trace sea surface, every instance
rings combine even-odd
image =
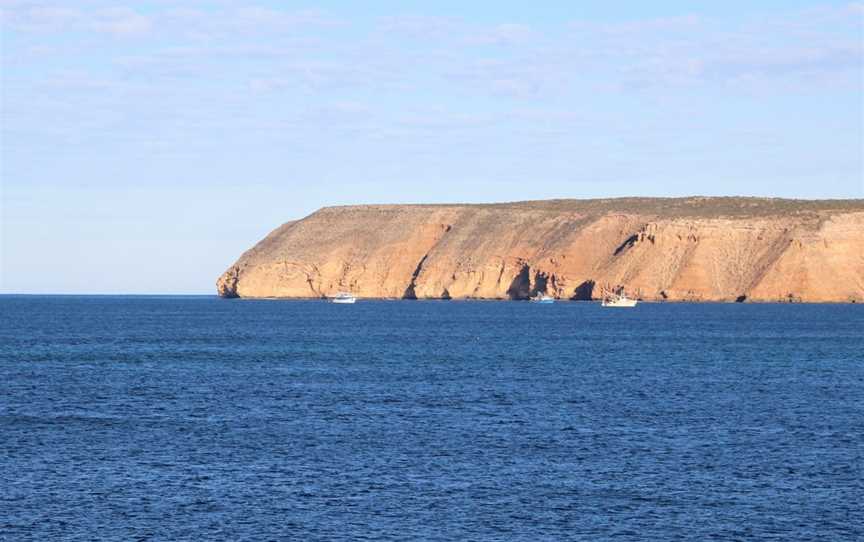
[[[224,300],[211,297],[57,297],[1,296],[0,301],[0,540],[864,540],[864,305],[641,304],[634,309],[605,309],[591,303],[364,301],[345,306],[313,301]]]

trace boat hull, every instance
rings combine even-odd
[[[636,306],[638,300],[630,299],[620,299],[618,300],[605,300],[600,304],[604,307],[619,308],[631,308]]]
[[[352,294],[348,292],[339,292],[334,296],[330,298],[330,302],[338,304],[354,304],[357,298]]]

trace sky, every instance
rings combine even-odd
[[[490,202],[534,199],[633,196],[740,195],[800,198],[863,198],[864,187],[864,3],[783,0],[571,2],[448,1],[306,2],[254,0],[0,1],[0,293],[213,293],[216,278],[246,250],[277,226],[329,205],[364,203]]]

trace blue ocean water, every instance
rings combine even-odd
[[[224,300],[210,297],[0,297],[0,540],[861,540],[864,536],[864,305],[641,304],[633,310],[607,309],[588,303],[365,301],[343,306],[311,301]]]

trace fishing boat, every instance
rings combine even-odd
[[[356,301],[356,297],[350,293],[344,292],[340,292],[330,299],[332,303],[343,304],[354,304]]]
[[[532,302],[544,304],[550,304],[554,303],[555,299],[551,296],[544,294],[539,294],[539,293],[535,296],[530,298],[531,303]]]
[[[618,294],[609,294],[602,299],[601,306],[605,307],[624,308],[631,308],[636,306],[638,300],[629,298],[623,293]]]

